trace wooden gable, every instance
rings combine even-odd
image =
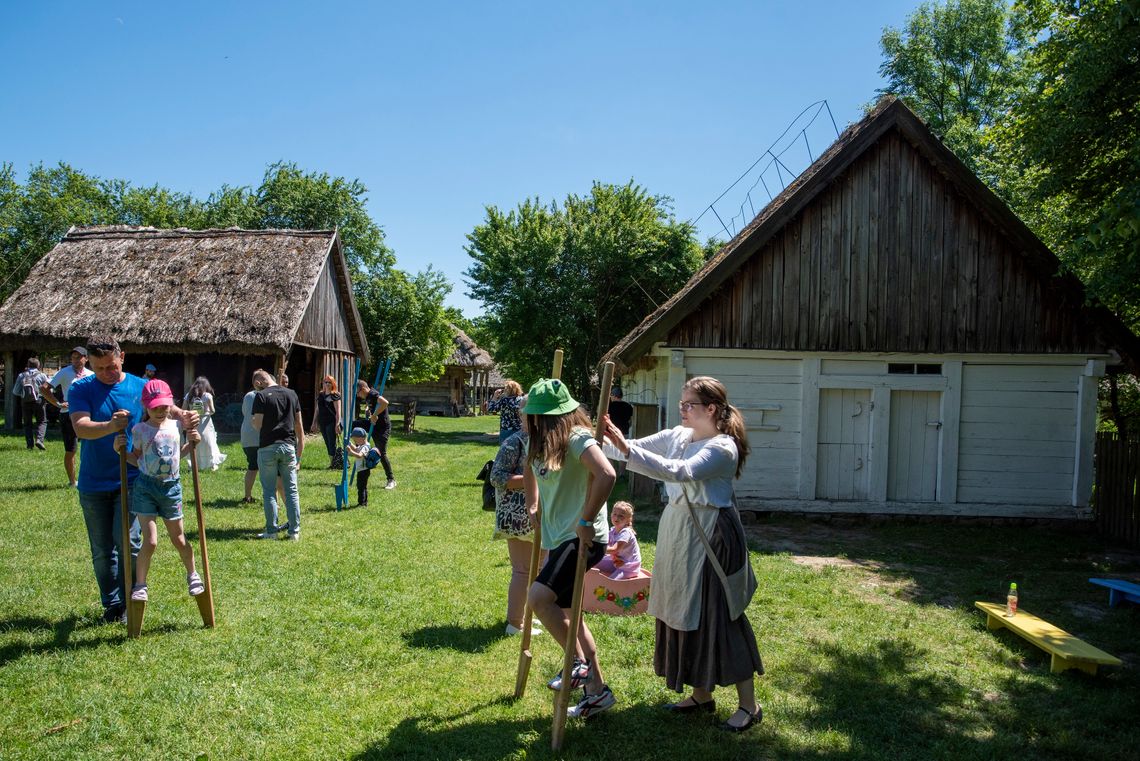
[[[738,270],[668,333],[667,344],[678,346],[789,350],[928,353],[1103,353],[1108,348],[1081,308],[1082,294],[1038,264],[895,128],[886,132],[765,243]]]
[[[348,331],[349,320],[333,273],[332,258],[326,260],[319,276],[295,336],[293,343],[320,349],[334,350],[350,354],[354,352],[354,346]]]

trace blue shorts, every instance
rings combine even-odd
[[[141,516],[160,516],[165,520],[182,520],[182,488],[179,480],[160,480],[140,473],[131,489],[131,512]]]

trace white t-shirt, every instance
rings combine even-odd
[[[79,379],[93,374],[93,371],[84,366],[78,375],[70,364],[55,372],[48,384],[53,388],[58,387],[62,389],[62,397],[61,402],[66,403],[69,390],[72,383]]]
[[[138,466],[141,473],[162,481],[178,480],[180,475],[179,467],[182,425],[180,420],[168,418],[158,427],[148,422],[137,423],[132,429],[132,440],[134,449],[140,452]]]

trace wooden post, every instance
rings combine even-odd
[[[582,603],[584,580],[586,569],[587,551],[585,543],[579,542],[570,616],[566,639],[562,673],[561,689],[556,692],[555,699],[552,735],[552,750],[560,750],[564,734],[570,693],[573,689],[571,675],[578,637],[582,622]],[[601,394],[598,405],[595,438],[600,447],[604,443],[605,424],[604,419],[608,412],[610,392],[612,386],[615,367],[613,361],[604,364],[600,390]],[[591,474],[588,483],[593,480]]]
[[[140,636],[146,607],[146,601],[134,601],[131,597],[132,588],[134,581],[130,537],[130,515],[128,501],[127,457],[126,446],[120,452],[121,551],[120,556],[120,574],[124,582],[127,616],[128,638],[136,638]]]
[[[200,486],[196,447],[191,447],[190,452],[191,468],[201,553],[202,576],[205,588],[204,592],[195,597],[204,625],[208,628],[213,628],[215,624],[215,614],[207,545],[206,532]]]
[[[524,694],[533,657],[531,650],[531,631],[533,620],[533,611],[527,601],[525,606],[514,697],[519,700]],[[528,601],[530,588],[533,584],[538,572],[538,567],[541,555],[541,504],[540,502],[533,532],[531,562],[528,574]],[[563,350],[557,349],[554,354],[552,373],[552,379],[560,379],[563,361]]]

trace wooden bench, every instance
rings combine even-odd
[[[1089,578],[1089,583],[1109,588],[1109,607],[1117,607],[1121,602],[1126,600],[1135,604],[1140,604],[1140,584],[1118,579]]]
[[[1012,617],[1005,617],[1005,605],[978,601],[974,605],[987,614],[987,629],[1007,628],[1051,654],[1051,673],[1058,673],[1068,669],[1078,669],[1095,676],[1098,665],[1122,665],[1119,659],[1089,644],[1053,625],[1027,612],[1020,610]]]

